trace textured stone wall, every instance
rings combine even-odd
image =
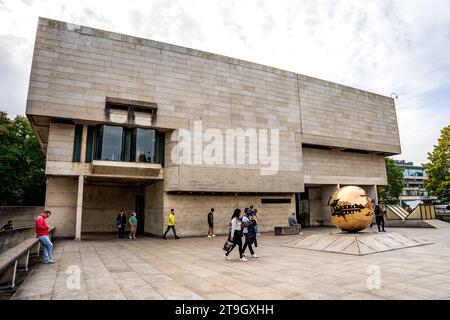
[[[51,211],[52,214],[48,220],[48,224],[56,227],[54,236],[59,237],[73,237],[75,234],[76,206],[77,200],[77,190],[78,180],[71,177],[57,177],[49,176],[47,178],[46,199],[45,208]]]
[[[10,220],[14,221],[13,222],[13,227],[23,227],[33,225],[35,224],[35,220],[44,209],[44,207],[40,206],[0,206],[0,228]]]
[[[47,153],[47,161],[52,161],[71,162],[73,158],[73,151],[75,131],[75,126],[66,124],[51,123],[49,133]]]
[[[391,98],[311,77],[299,75],[299,86],[302,123],[303,142],[333,146],[367,150],[400,153],[399,134],[394,102]]]
[[[309,148],[303,148],[304,170],[304,179],[305,183],[318,184],[336,184],[359,185],[386,185],[387,181],[384,157],[372,154],[365,154],[349,152],[344,152],[336,150],[325,150]]]
[[[145,232],[150,234],[157,235],[161,235],[163,231],[164,225],[164,181],[159,181],[150,185],[145,188]]]
[[[164,206],[164,225],[167,225],[168,214],[171,208],[175,208],[176,225],[177,231],[181,236],[202,235],[206,236],[208,228],[207,219],[207,215],[211,208],[215,208],[214,222],[216,234],[228,234],[228,225],[231,219],[232,214],[235,208],[239,208],[243,210],[253,204],[257,208],[262,220],[260,227],[260,231],[273,231],[273,226],[287,225],[290,213],[295,212],[295,199],[294,195],[283,196],[282,198],[291,198],[291,204],[261,204],[261,198],[281,198],[272,196],[234,195],[201,195],[179,194],[166,194]]]

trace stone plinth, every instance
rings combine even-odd
[[[373,232],[347,233],[337,233],[319,234],[311,235],[302,239],[294,241],[284,245],[288,247],[327,252],[355,255],[364,255],[419,246],[432,244],[432,242],[421,239],[417,239],[398,233],[377,233]]]

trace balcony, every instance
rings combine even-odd
[[[149,179],[162,179],[162,165],[154,163],[138,162],[127,162],[111,161],[93,160],[91,166],[91,176],[96,177],[126,178]]]

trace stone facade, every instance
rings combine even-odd
[[[310,189],[311,225],[325,216],[324,202],[329,193],[339,185],[351,184],[372,186],[387,183],[383,156],[400,153],[400,146],[394,101],[390,98],[283,70],[196,50],[48,19],[40,18],[38,24],[27,104],[27,114],[47,155],[46,171],[48,182],[46,206],[55,210],[56,236],[73,236],[78,211],[82,232],[114,231],[114,219],[120,209],[134,210],[136,195],[145,197],[145,232],[159,235],[163,231],[170,208],[176,209],[177,228],[180,235],[197,235],[206,233],[206,215],[212,206],[216,209],[216,232],[227,233],[229,218],[234,208],[255,205],[264,217],[262,229],[268,231],[278,224],[286,224],[287,216],[296,210],[295,194],[305,192],[305,184]],[[273,175],[260,175],[261,164],[250,164],[256,153],[246,152],[245,164],[178,164],[170,157],[176,142],[171,141],[171,134],[180,129],[193,130],[199,120],[203,129],[259,129],[279,130],[279,171]],[[165,133],[165,156],[163,165],[124,164],[117,174],[118,166],[104,162],[72,162],[76,124],[84,126],[82,142],[85,151],[87,125],[110,124],[154,129]],[[155,118],[136,111],[131,124],[125,110],[106,111],[107,98],[122,99],[158,106]],[[261,204],[261,198],[291,198],[291,203]],[[200,151],[194,143],[193,153]]]

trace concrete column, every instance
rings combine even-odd
[[[329,206],[328,207],[328,202],[331,196],[334,192],[340,188],[340,187],[339,183],[335,185],[330,185],[322,186],[321,191],[322,189],[322,205],[323,225],[325,226],[329,226],[333,224],[330,221],[331,214],[331,210]]]
[[[76,220],[75,240],[81,240],[82,213],[83,203],[84,179],[84,167],[86,154],[87,132],[87,125],[83,125],[81,149],[80,156],[79,171],[78,186],[77,197]]]
[[[370,198],[375,201],[376,204],[378,204],[377,186],[375,185],[369,185],[365,186],[361,186],[366,192],[369,197]]]

